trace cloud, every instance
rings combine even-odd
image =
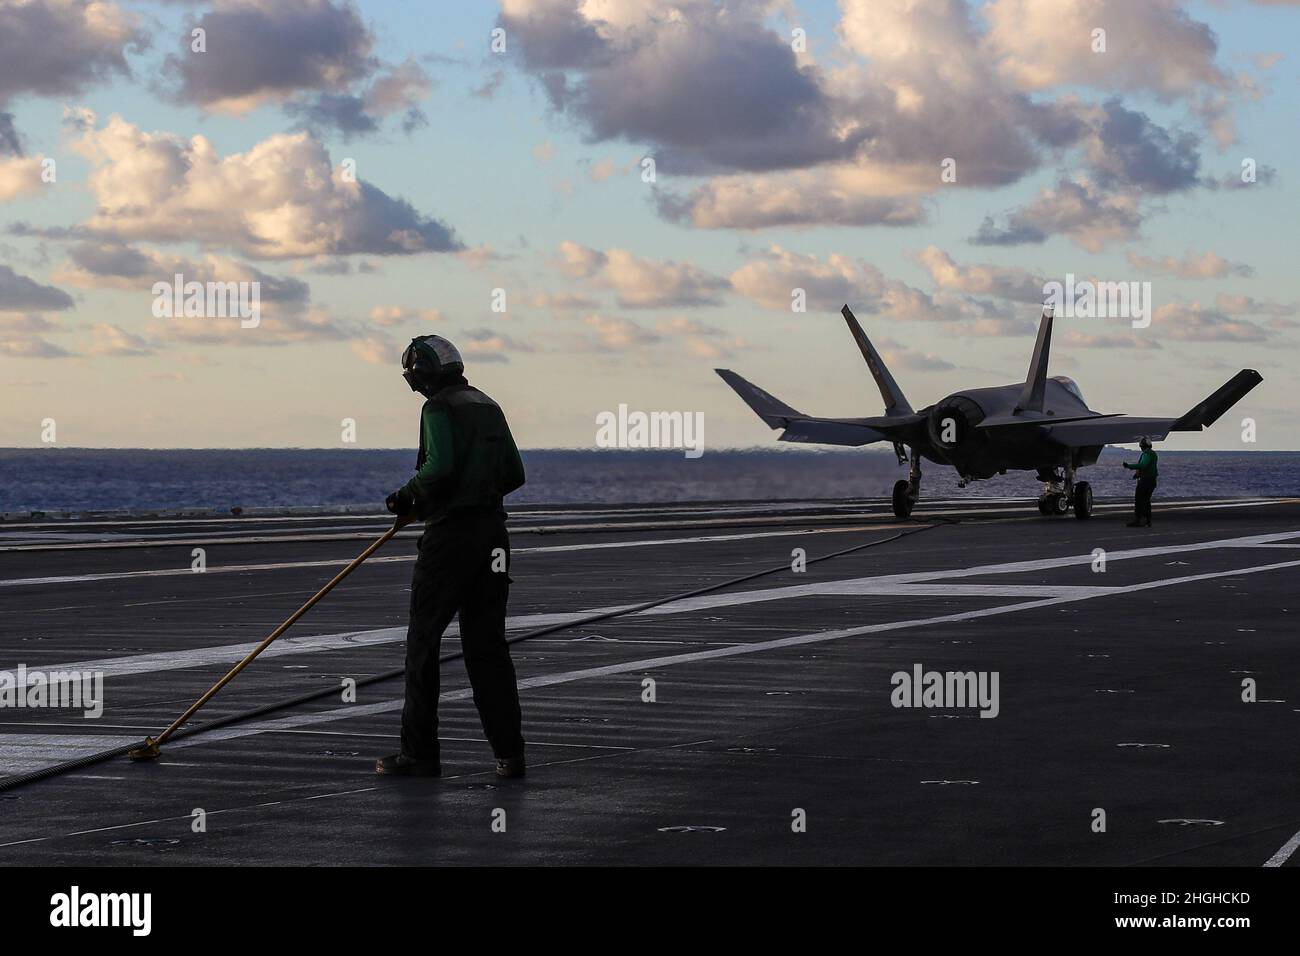
[[[1241,342],[1258,342],[1269,338],[1269,332],[1253,323],[1233,318],[1223,311],[1203,306],[1197,302],[1187,303],[1170,303],[1159,307],[1153,312],[1151,328],[1161,336],[1182,341]]]
[[[743,338],[731,335],[721,328],[683,315],[678,315],[657,324],[657,330],[669,338],[678,341],[686,353],[693,357],[712,361],[733,356],[739,351],[747,347]]]
[[[24,154],[20,137],[14,125],[14,118],[12,113],[0,112],[0,156],[8,155],[20,157]]]
[[[1107,189],[1132,188],[1157,194],[1185,190],[1199,184],[1199,158],[1197,137],[1187,132],[1173,134],[1152,122],[1146,114],[1126,109],[1116,100],[1109,100],[1099,109],[1096,126],[1089,139],[1087,150],[1090,165],[1099,186]]]
[[[16,334],[41,333],[59,330],[59,326],[55,323],[36,313],[8,313],[0,312],[0,333]]]
[[[1064,346],[1072,348],[1084,348],[1153,350],[1162,348],[1159,342],[1150,337],[1136,334],[1086,333],[1075,330],[1068,330],[1061,336],[1060,341]]]
[[[159,320],[152,323],[145,329],[154,342],[165,340],[217,346],[258,347],[274,347],[304,343],[348,341],[367,337],[362,326],[342,320],[325,309],[313,306],[305,309],[263,304],[261,322],[255,327],[243,328],[239,317],[179,317]]]
[[[975,295],[987,295],[1014,301],[1040,303],[1043,299],[1044,279],[1022,268],[987,265],[960,266],[946,252],[933,245],[912,256],[927,272],[937,287]]]
[[[463,338],[458,340],[458,348],[467,359],[472,359],[477,362],[509,362],[509,353],[531,353],[536,349],[529,343],[511,337],[488,328],[478,328],[466,332]]]
[[[349,343],[349,349],[365,362],[369,364],[382,365],[396,364],[401,354],[399,347],[387,337],[370,335]]]
[[[61,96],[74,94],[102,81],[131,74],[124,53],[142,49],[148,41],[137,16],[110,2],[86,2],[82,0],[0,0],[0,103],[22,94]]]
[[[734,290],[770,310],[791,311],[793,289],[804,289],[808,311],[836,312],[847,302],[856,313],[876,313],[888,318],[906,320],[944,318],[939,306],[931,296],[900,281],[887,278],[876,266],[832,253],[824,261],[813,255],[797,254],[774,244],[759,258],[744,265],[731,275]]]
[[[42,164],[44,156],[39,155],[32,157],[16,157],[9,159],[0,158],[0,203],[39,192],[44,185],[42,178]]]
[[[590,332],[579,337],[577,350],[589,352],[610,352],[625,351],[642,346],[654,345],[662,340],[662,335],[624,318],[592,314],[581,320]]]
[[[282,101],[301,91],[343,92],[349,85],[369,75],[378,66],[371,54],[374,38],[351,3],[328,0],[297,0],[293,4],[274,0],[219,0],[214,9],[204,12],[192,26],[206,31],[207,52],[187,52],[167,57],[164,68],[176,84],[176,99],[219,112],[244,113],[267,101]]]
[[[619,306],[626,308],[682,307],[719,304],[721,293],[728,289],[728,281],[691,265],[667,260],[648,260],[618,248],[603,252],[565,240],[560,247],[560,268],[567,275],[588,280],[594,286],[615,291]]]
[[[72,308],[74,304],[73,299],[65,292],[55,287],[41,284],[30,278],[17,273],[10,267],[0,264],[0,312],[13,312],[59,310]]]
[[[462,247],[447,225],[418,213],[408,202],[390,196],[363,180],[350,181],[343,168],[332,168],[326,148],[309,133],[277,134],[240,153],[221,158],[209,140],[199,135],[187,141],[168,133],[146,133],[115,115],[100,129],[88,128],[75,146],[91,165],[88,184],[97,201],[96,212],[83,229],[109,240],[192,241],[206,246],[231,248],[253,259],[280,259],[352,254],[397,255],[458,250]]]
[[[1231,107],[1236,98],[1255,95],[1247,82],[1218,68],[1215,34],[1172,0],[1065,0],[1047,5],[1026,0],[841,0],[835,45],[823,61],[793,51],[780,21],[793,22],[794,5],[779,3],[722,4],[707,0],[680,0],[668,6],[631,0],[503,0],[501,18],[517,63],[591,142],[621,141],[643,146],[669,180],[651,193],[660,217],[699,228],[757,229],[803,225],[916,225],[927,221],[925,198],[943,189],[998,186],[1016,182],[1050,161],[1064,165],[1080,151],[1095,193],[1085,198],[1102,221],[1096,228],[1067,223],[1076,242],[1094,247],[1136,230],[1138,194],[1172,193],[1201,185],[1198,134],[1165,128],[1117,98],[1130,92],[1185,104],[1189,116],[1224,144],[1231,139]],[[1055,221],[1049,209],[1038,208],[1034,220],[984,233],[987,242],[1043,241]],[[1092,27],[1103,20],[1109,29],[1107,53],[1092,53]],[[1089,87],[1111,95],[1101,106],[1081,99]],[[943,179],[943,164],[952,161],[956,178]],[[1066,91],[1052,99],[1043,94],[1054,87]]]
[[[219,255],[207,255],[197,261],[123,243],[88,240],[68,246],[70,261],[53,274],[55,281],[83,288],[101,288],[152,293],[154,282],[172,283],[176,274],[182,275],[185,282],[257,282],[260,301],[305,308],[310,298],[309,285],[298,278],[274,276],[243,262]]]
[[[1000,226],[991,218],[986,218],[971,241],[979,245],[1016,245],[1042,242],[1058,232],[1088,251],[1096,252],[1113,242],[1137,238],[1142,220],[1137,197],[1126,193],[1106,193],[1084,177],[1076,180],[1061,179],[1054,188],[1044,187],[1032,202],[1009,212]]]
[[[643,3],[580,3],[561,0],[503,0],[500,22],[522,54],[522,66],[538,77],[553,106],[577,118],[596,140],[618,139],[654,143],[662,166],[677,172],[704,172],[723,169],[776,169],[847,157],[864,134],[838,124],[814,67],[800,64],[788,41],[764,26],[762,4],[721,6],[707,0],[683,0],[666,9]]]
[[[410,309],[405,307],[393,305],[371,307],[369,314],[370,321],[383,327],[392,327],[417,321],[427,325],[442,323],[443,319],[441,311],[437,309]]]
[[[100,321],[92,326],[92,342],[89,348],[90,355],[121,357],[140,357],[154,354],[154,349],[143,337],[125,330],[119,326]]]
[[[1249,295],[1232,295],[1221,293],[1215,299],[1216,308],[1229,315],[1262,315],[1276,318],[1295,315],[1298,310],[1297,305],[1257,300]]]
[[[655,202],[662,218],[700,228],[756,229],[783,226],[815,225],[865,226],[869,225],[908,226],[925,223],[928,218],[924,204],[912,195],[879,195],[883,191],[900,188],[900,184],[885,183],[878,174],[864,173],[855,166],[826,167],[815,172],[793,172],[759,176],[750,175],[715,177],[681,197],[669,191],[656,192]]]
[[[1180,259],[1172,256],[1156,257],[1147,257],[1134,252],[1127,253],[1126,259],[1133,268],[1146,273],[1167,275],[1179,278],[1192,279],[1221,278],[1231,275],[1250,277],[1254,271],[1249,265],[1230,262],[1211,250],[1199,255],[1189,251]]]
[[[505,79],[505,73],[502,69],[493,72],[489,78],[479,86],[472,89],[470,93],[471,96],[479,99],[492,100]]]
[[[375,79],[369,88],[359,93],[323,92],[284,104],[288,115],[301,117],[308,126],[337,129],[347,139],[377,131],[384,118],[398,112],[404,112],[402,130],[408,133],[427,124],[427,117],[416,105],[427,97],[432,88],[432,81],[415,60],[408,60]]]
[[[1217,41],[1211,28],[1192,19],[1177,0],[1052,0],[993,0],[980,10],[989,26],[983,46],[996,59],[998,72],[1019,89],[1033,91],[1068,85],[1086,86],[1102,90],[1148,92],[1165,99],[1192,96],[1202,89],[1225,87],[1230,80],[1215,63]],[[1093,28],[1105,27],[1105,52],[1093,52]]]
[[[544,308],[559,312],[574,311],[589,311],[594,309],[599,305],[595,299],[578,293],[562,292],[557,293],[541,292],[532,296],[528,303],[535,308]]]
[[[883,339],[878,343],[882,357],[888,367],[918,372],[942,372],[955,370],[957,366],[937,355],[910,347],[891,339]]]
[[[10,358],[58,358],[67,357],[71,355],[67,350],[40,337],[32,337],[23,339],[7,338],[0,338],[0,353]]]

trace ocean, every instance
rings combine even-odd
[[[316,449],[169,450],[50,448],[0,449],[0,512],[199,508],[225,511],[231,508],[382,505],[384,497],[410,477],[415,462],[413,450]],[[508,500],[519,503],[606,503],[773,499],[796,500],[889,496],[893,482],[907,473],[886,451],[782,449],[710,450],[698,459],[685,459],[680,451],[576,450],[545,449],[522,452],[529,482]],[[1300,495],[1300,452],[1224,452],[1160,451],[1160,497]],[[952,469],[928,466],[922,496],[1036,496],[1040,486],[1029,472],[1014,472],[958,490]],[[1096,465],[1080,471],[1098,496],[1128,496],[1133,486],[1120,462],[1136,459],[1136,453],[1107,448]]]

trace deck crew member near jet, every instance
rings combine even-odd
[[[1126,526],[1131,527],[1151,527],[1151,497],[1157,485],[1158,474],[1157,469],[1157,455],[1152,448],[1152,443],[1149,438],[1143,437],[1140,442],[1141,454],[1137,463],[1123,462],[1124,468],[1134,470],[1137,483],[1135,494],[1135,506],[1134,519]]]
[[[467,384],[462,357],[450,341],[434,334],[414,338],[402,356],[403,375],[412,389],[426,396],[421,415],[419,451],[414,477],[385,500],[400,525],[418,519],[425,523],[412,580],[405,669],[406,693],[402,719],[400,752],[377,761],[377,773],[437,777],[441,771],[438,733],[439,645],[447,625],[458,612],[464,661],[485,735],[495,754],[497,775],[520,778],[526,772],[516,676],[505,635],[510,549],[503,498],[526,482],[522,461],[501,408],[483,392]]]

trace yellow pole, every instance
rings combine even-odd
[[[160,754],[160,747],[167,739],[290,627],[346,577],[389,540],[402,527],[409,522],[409,518],[399,517],[393,526],[339,572],[322,588],[287,619],[155,738],[147,737],[143,746],[129,752],[128,756],[133,760],[147,760],[157,758]]]

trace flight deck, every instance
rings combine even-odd
[[[443,665],[442,779],[378,778],[373,760],[396,750],[403,684],[394,679],[346,692],[349,683],[401,667],[416,528],[405,529],[265,652],[193,720],[193,727],[327,687],[338,695],[172,741],[154,763],[115,759],[6,790],[0,782],[0,865],[782,864],[1295,865],[1300,861],[1300,499],[1158,499],[1153,529],[1127,529],[1130,502],[1099,498],[1092,520],[1041,516],[1027,499],[924,500],[909,521],[895,518],[886,499],[511,508],[513,559],[509,635],[623,610],[598,624],[578,624],[514,645],[530,764],[525,780],[496,779],[460,660]],[[0,670],[92,671],[103,675],[103,714],[93,719],[67,708],[0,708],[0,777],[11,777],[154,735],[389,525],[387,515],[302,512],[7,516],[0,529]],[[997,674],[996,717],[969,706],[897,706],[896,676],[921,672]],[[772,573],[636,611],[635,607],[768,570]],[[442,650],[458,650],[454,623]]]

